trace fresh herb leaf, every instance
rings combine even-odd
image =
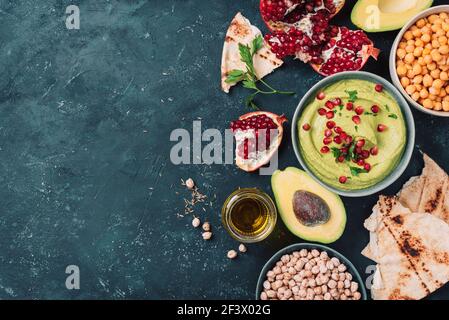
[[[395,114],[392,114],[388,115],[389,118],[398,119],[398,116]]]
[[[355,129],[355,131],[358,132],[358,126],[356,124]]]
[[[338,114],[341,118],[342,114],[340,111]]]
[[[295,92],[277,90],[261,79],[258,79],[255,70],[253,60],[254,55],[263,47],[264,42],[263,38],[260,34],[252,41],[251,45],[246,45],[239,43],[239,52],[241,61],[245,63],[246,71],[236,70],[232,70],[225,81],[232,84],[239,82],[243,80],[242,86],[250,90],[254,90],[256,91],[245,99],[245,106],[259,109],[254,102],[254,98],[259,94],[274,94],[293,95]],[[267,89],[261,89],[257,86],[259,82],[263,84]]]
[[[358,175],[362,173],[366,173],[368,172],[364,169],[356,167],[352,167],[351,165],[350,170],[352,175],[355,176],[360,176]]]
[[[339,108],[340,111],[342,111],[344,107],[343,105],[340,105]]]
[[[338,158],[341,154],[342,153],[340,149],[335,147],[332,147],[331,150],[334,157],[334,158]]]
[[[385,105],[387,111],[390,112],[390,109],[388,105]]]
[[[346,92],[349,96],[349,101],[351,102],[355,102],[358,98],[358,91],[356,90],[352,90],[354,91],[346,91]]]

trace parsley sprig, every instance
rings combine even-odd
[[[239,42],[239,50],[241,61],[245,63],[246,67],[246,71],[240,70],[232,70],[228,75],[226,82],[230,84],[235,84],[242,81],[243,87],[255,91],[245,99],[245,105],[255,109],[259,109],[254,101],[255,97],[259,94],[270,95],[274,94],[293,95],[295,92],[286,91],[282,91],[275,89],[263,80],[262,79],[258,79],[255,70],[253,60],[254,56],[263,46],[263,38],[259,35],[252,41],[251,45],[244,45]],[[266,88],[261,89],[258,85],[259,82]]]

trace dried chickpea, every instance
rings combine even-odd
[[[419,28],[421,28],[425,26],[427,22],[425,19],[421,19],[417,21],[416,26]]]
[[[400,48],[397,50],[397,54],[398,58],[403,59],[405,57],[406,53],[407,53],[405,49]]]
[[[427,109],[433,109],[433,102],[429,99],[425,99],[422,104],[423,104],[423,106]]]
[[[408,86],[410,83],[410,79],[406,77],[402,77],[401,79],[401,83],[404,88]]]
[[[429,93],[427,89],[423,88],[420,92],[420,97],[423,99],[425,99],[429,97]]]
[[[423,81],[423,76],[419,74],[420,75],[415,76],[412,81],[415,85],[417,84],[421,84]],[[408,79],[406,80],[411,81],[407,78],[404,79]],[[405,83],[408,81],[404,81]]]
[[[404,37],[406,41],[411,40],[413,39],[413,35],[412,31],[409,31],[405,32]]]
[[[437,89],[442,89],[445,83],[438,77],[433,83],[433,87]]]
[[[414,92],[411,96],[414,101],[418,101],[420,98],[420,93],[418,92]]]
[[[408,94],[411,95],[416,92],[416,87],[414,85],[410,85],[405,88],[407,89],[405,89]]]
[[[432,70],[430,73],[430,75],[431,75],[433,79],[439,79],[440,77],[440,73],[442,72],[438,69],[434,69],[436,70]]]
[[[432,79],[431,75],[426,74],[423,78],[423,85],[426,87],[428,87],[432,86],[433,82],[433,77]]]

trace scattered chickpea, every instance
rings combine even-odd
[[[237,256],[237,252],[234,250],[230,250],[229,252],[228,250],[227,257],[229,259],[235,259]],[[264,282],[264,286],[265,288],[265,284]]]
[[[202,228],[204,231],[209,232],[211,230],[211,226],[209,222],[205,222],[204,224],[203,222]]]
[[[210,240],[212,237],[212,232],[204,232],[202,235],[203,239],[206,240]]]
[[[240,249],[238,250],[242,253],[246,253],[247,252],[247,248],[244,244],[240,244],[238,249]]]
[[[192,221],[192,225],[194,228],[198,228],[200,226],[201,222],[199,218],[195,217]]]
[[[185,182],[186,187],[190,190],[194,189],[195,185],[194,181],[192,180],[194,179],[188,178]]]

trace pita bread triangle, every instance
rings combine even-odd
[[[239,50],[239,43],[246,45],[250,44],[258,36],[263,34],[261,32],[257,27],[253,26],[239,11],[232,21],[227,31],[222,55],[221,76],[221,86],[223,91],[227,93],[234,84],[225,83],[230,71],[235,70],[239,70],[246,71],[246,66],[241,60]],[[264,45],[254,57],[253,62],[256,74],[259,80],[272,72],[283,64],[283,61],[279,59],[275,55],[265,43]]]
[[[394,299],[392,300],[422,299],[442,286],[449,280],[449,225],[440,219],[432,215],[424,213],[414,213],[400,204],[396,197],[381,196],[379,202],[374,208],[373,213],[365,222],[365,226],[370,232],[370,242],[367,247],[362,253],[378,263],[374,277],[374,281],[371,291],[373,299],[379,300]]]
[[[418,212],[429,213],[440,218],[449,224],[449,178],[445,171],[434,161],[424,153],[424,160],[425,166],[421,176],[412,178],[409,182],[405,184],[399,195],[399,201],[413,212]]]

